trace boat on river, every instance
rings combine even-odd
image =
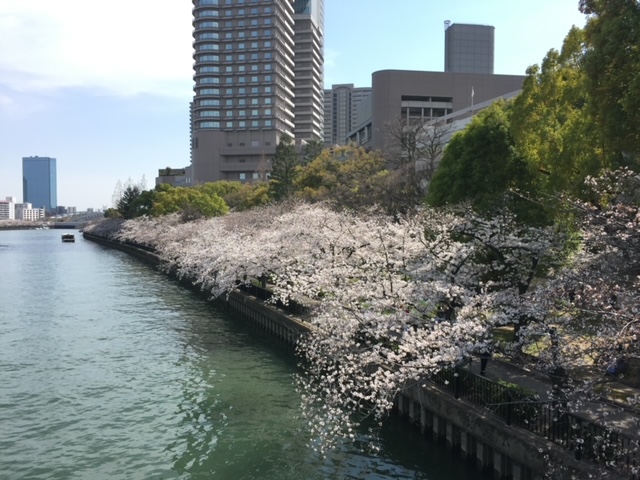
[[[75,236],[72,234],[63,234],[62,237],[62,242],[75,242]]]

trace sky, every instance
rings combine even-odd
[[[111,0],[89,8],[84,0],[0,0],[0,199],[11,195],[22,201],[22,156],[49,156],[57,159],[58,205],[75,207],[80,211],[110,207],[117,184],[132,181],[153,188],[158,169],[189,165],[189,103],[193,94],[191,0]],[[325,87],[346,82],[362,88],[371,86],[371,72],[388,69],[444,71],[444,21],[495,26],[495,73],[524,75],[528,65],[539,64],[550,49],[560,49],[564,38],[573,25],[584,27],[585,17],[578,11],[578,0],[538,0],[532,3],[519,0],[394,0],[325,0]]]

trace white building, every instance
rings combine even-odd
[[[11,220],[15,219],[15,211],[16,197],[6,197],[5,201],[0,201],[0,220],[6,219]]]
[[[38,208],[34,209],[31,203],[21,203],[19,204],[15,204],[15,219],[19,220],[23,220],[34,221],[45,217],[45,208]]]

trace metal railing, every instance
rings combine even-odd
[[[462,367],[445,368],[432,377],[431,381],[458,399],[462,399],[489,410],[508,425],[525,429],[573,452],[576,459],[586,459],[612,467],[633,478],[637,478],[637,472],[640,465],[640,447],[638,438],[632,438],[570,412],[566,403],[561,401],[540,401],[535,394],[515,385],[505,385],[482,377]]]

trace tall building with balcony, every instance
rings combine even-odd
[[[324,116],[323,104],[324,90],[323,77],[324,49],[323,45],[324,13],[324,0],[294,0],[294,42],[295,64],[294,69],[295,139],[306,141],[323,138]]]
[[[262,178],[268,169],[277,144],[285,133],[299,141],[322,135],[322,96],[315,91],[322,89],[323,0],[193,0],[194,72],[194,95],[191,107],[191,159],[193,184],[221,180],[236,180],[245,181]]]
[[[23,187],[23,203],[30,203],[36,208],[42,208],[49,213],[55,212],[57,205],[57,181],[56,158],[33,156],[32,157],[22,157]]]

